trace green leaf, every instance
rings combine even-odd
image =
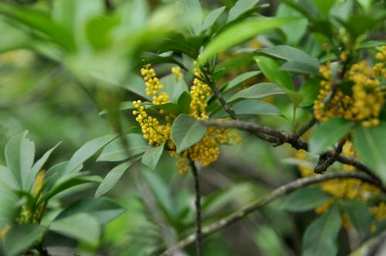
[[[78,167],[83,165],[83,163],[94,155],[101,149],[115,138],[115,136],[111,135],[105,135],[107,136],[100,137],[92,140],[86,143],[74,153],[65,169],[65,173],[69,173],[74,172]]]
[[[0,216],[0,229],[7,225],[12,223],[17,215],[19,206],[18,205],[19,197],[11,190],[16,188],[16,182],[11,174],[9,170],[4,167],[0,167],[0,203],[1,207]]]
[[[281,3],[277,11],[276,17],[298,17],[298,20],[282,26],[282,30],[286,36],[287,40],[287,44],[288,43],[292,45],[295,45],[300,41],[307,30],[308,20],[300,13],[294,9],[290,7],[284,3]]]
[[[314,2],[317,7],[319,11],[319,12],[323,18],[327,18],[329,15],[330,10],[332,7],[336,2],[336,0],[314,0]]]
[[[104,148],[101,153],[97,159],[97,161],[121,161],[125,160],[130,157],[141,154],[145,152],[149,146],[147,142],[144,139],[142,135],[138,134],[128,134],[126,138],[128,143],[128,149],[126,150],[123,148],[121,139],[119,138],[115,139]]]
[[[161,79],[162,84],[166,85],[165,86],[163,90],[164,91],[169,95],[169,99],[171,103],[176,103],[181,95],[185,92],[189,90],[187,85],[184,79],[176,79],[175,75],[171,74],[166,76]]]
[[[200,141],[205,134],[207,129],[198,121],[185,114],[180,114],[174,121],[172,127],[171,136],[176,145],[177,153],[180,153]]]
[[[255,60],[260,69],[267,78],[271,81],[275,83],[285,90],[294,90],[294,85],[291,76],[285,71],[281,70],[280,66],[279,65],[276,61],[269,57],[261,56],[256,56]]]
[[[48,159],[51,154],[60,144],[61,143],[59,143],[49,150],[37,161],[36,161],[32,167],[30,177],[30,181],[26,183],[33,185],[35,178],[38,173],[42,168]]]
[[[187,22],[191,27],[192,33],[196,35],[200,33],[202,21],[203,19],[203,11],[199,0],[181,0],[183,9],[184,17],[187,21]]]
[[[237,76],[228,83],[223,86],[222,90],[226,91],[236,87],[243,84],[246,81],[257,76],[257,75],[261,73],[258,71],[249,71]]]
[[[185,93],[181,94],[179,98],[177,103],[178,107],[178,109],[180,113],[189,114],[190,110],[191,97],[189,93],[187,92],[183,92]]]
[[[225,9],[224,5],[223,7],[220,7],[211,11],[204,20],[202,25],[201,28],[201,32],[208,30],[213,26],[224,11]]]
[[[3,246],[6,256],[11,256],[22,255],[25,251],[38,242],[42,239],[45,232],[46,228],[36,224],[24,224],[22,225],[13,225],[3,240]]]
[[[54,183],[50,186],[46,186],[45,189],[47,191],[44,197],[45,200],[48,200],[53,197],[56,196],[61,193],[74,187],[85,184],[93,183],[97,183],[101,182],[101,178],[98,176],[84,176],[78,173],[72,173],[60,177],[56,179]],[[59,175],[63,175],[60,172]]]
[[[282,90],[276,85],[272,83],[259,83],[238,92],[231,96],[231,97],[226,101],[231,102],[235,101],[239,99],[260,99],[274,95],[277,95],[284,94],[286,93]]]
[[[297,212],[298,211],[306,211],[311,210],[320,206],[330,198],[327,194],[323,192],[318,188],[309,187],[307,188],[299,189],[284,197],[275,203],[279,209],[284,210]]]
[[[10,4],[0,3],[0,14],[7,16],[14,20],[47,36],[56,43],[61,46],[68,50],[74,49],[74,41],[69,32],[63,27],[52,20],[48,13],[35,9],[27,8]]]
[[[230,9],[227,22],[231,22],[235,20],[254,7],[255,7],[259,0],[238,0],[232,8]]]
[[[81,241],[89,244],[95,246],[97,245],[100,238],[101,230],[100,225],[95,217],[89,214],[83,213],[72,215],[65,218],[62,218],[51,223],[49,227],[50,230],[61,234]]]
[[[100,185],[98,187],[95,193],[95,197],[99,197],[105,194],[111,190],[118,182],[124,173],[135,164],[131,162],[125,162],[121,164],[120,164],[112,169],[104,178]]]
[[[261,115],[280,115],[280,113],[278,109],[273,105],[272,104],[261,101],[250,99],[246,100],[244,100],[231,104],[231,107],[234,112],[238,115],[252,115],[256,116]],[[228,117],[229,115],[223,110],[221,110],[213,115],[213,117],[218,118]]]
[[[321,153],[325,151],[330,147],[331,147],[346,135],[348,134],[353,126],[353,123],[340,118],[334,118],[320,124],[316,126],[311,135],[310,142],[309,141],[310,146],[310,150],[312,154],[317,154]]]
[[[358,127],[354,129],[353,136],[353,141],[355,149],[358,154],[360,160],[370,167],[375,173],[379,175],[383,182],[386,182],[386,123],[382,122],[379,126],[372,128],[368,128]]]
[[[311,223],[306,230],[303,237],[303,251],[302,256],[324,256],[326,255],[333,256],[337,254],[337,246],[336,242],[337,238],[341,225],[340,215],[338,210],[336,207],[332,207],[324,214]]]
[[[360,201],[354,200],[347,200],[340,202],[340,205],[348,216],[352,225],[353,224],[356,230],[360,235],[362,239],[366,238],[370,233],[371,224],[373,220],[371,213],[370,213],[368,205],[366,205],[366,203]]]
[[[109,222],[121,214],[125,211],[120,205],[111,200],[107,198],[99,197],[101,198],[91,198],[78,201],[70,206],[64,210],[57,216],[56,220],[61,220],[59,219],[67,218],[76,214],[86,213],[91,216],[92,216],[101,224],[105,224]]]
[[[317,58],[312,57],[303,51],[296,48],[285,45],[280,45],[272,47],[260,49],[259,52],[272,57],[287,61],[281,66],[281,70],[291,71],[293,72],[313,75],[318,74],[319,70],[319,62]]]
[[[143,154],[142,159],[142,163],[146,166],[150,168],[151,170],[155,169],[160,159],[164,149],[164,144],[161,145],[156,147],[149,147],[147,151]]]
[[[26,138],[27,132],[24,132],[23,134],[15,136],[9,140],[5,148],[5,158],[7,166],[12,172],[21,190],[29,189],[32,185],[31,176],[31,170],[33,163],[35,155],[35,147],[34,143],[30,140]]]
[[[259,34],[275,28],[277,28],[295,19],[291,18],[257,18],[259,19],[245,20],[240,23],[235,24],[230,27],[219,34],[214,38],[210,42],[206,47],[201,54],[198,59],[198,63],[202,65],[206,63],[209,59],[213,57],[217,54],[228,49],[253,37]]]

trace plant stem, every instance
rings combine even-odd
[[[200,187],[199,176],[198,171],[194,162],[194,161],[190,160],[190,163],[194,180],[195,194],[195,200],[196,220],[196,238],[195,242],[196,246],[196,256],[201,256],[202,240],[202,228],[201,207],[201,196]]]

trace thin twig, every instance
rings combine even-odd
[[[319,160],[317,164],[314,169],[314,172],[317,173],[322,173],[326,171],[337,159],[341,153],[344,145],[346,141],[346,140],[344,137],[338,144],[335,150],[331,153],[331,151],[329,151],[325,153],[320,155]]]
[[[211,224],[204,226],[202,230],[202,235],[206,236],[216,232],[236,222],[241,220],[253,212],[266,205],[270,203],[281,196],[285,195],[297,189],[325,181],[329,180],[342,179],[357,179],[378,186],[377,182],[366,174],[357,172],[342,172],[338,173],[330,173],[321,175],[317,175],[309,177],[301,178],[279,187],[270,193],[255,201],[249,205]],[[171,255],[175,251],[179,249],[183,248],[191,244],[196,241],[196,234],[191,234],[191,235],[180,241],[174,246],[169,248],[160,255],[164,256]]]
[[[316,118],[314,116],[311,120],[302,127],[299,130],[295,135],[298,139],[299,138],[302,136],[311,128],[318,122]]]
[[[268,142],[273,143],[276,145],[281,145],[286,143],[290,144],[293,148],[298,149],[302,149],[308,152],[308,143],[304,142],[301,138],[299,138],[295,135],[287,134],[283,132],[267,127],[256,124],[251,122],[247,122],[238,120],[222,120],[217,119],[213,120],[201,121],[201,123],[207,126],[223,128],[235,128],[246,131]],[[375,175],[373,171],[367,166],[361,162],[355,159],[342,156],[338,155],[335,160],[341,163],[350,165],[374,178],[378,183],[378,185],[383,187],[380,178]],[[325,152],[327,156],[335,153],[335,151]]]
[[[196,232],[195,237],[197,237],[196,242],[196,256],[200,256],[201,255],[202,241],[202,229],[201,208],[201,199],[200,184],[198,171],[194,162],[194,161],[190,160],[190,164],[192,172],[194,179],[195,191],[195,195],[196,225]]]

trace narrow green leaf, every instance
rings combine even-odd
[[[203,32],[209,29],[213,26],[224,11],[225,9],[224,5],[223,7],[220,7],[211,11],[204,20],[201,28],[201,32]]]
[[[70,33],[63,27],[52,20],[50,16],[46,13],[42,11],[30,8],[27,8],[10,4],[0,3],[0,14],[4,15],[13,19],[37,31],[46,35],[53,40],[57,44],[62,46],[68,50],[72,50],[74,47],[74,41]]]
[[[294,90],[294,85],[291,76],[285,71],[281,70],[280,66],[279,65],[276,61],[269,57],[261,56],[256,56],[255,60],[260,69],[267,78],[271,81],[275,83],[285,90]]]
[[[250,71],[239,75],[230,81],[229,83],[225,84],[222,90],[226,91],[236,87],[243,84],[246,81],[257,76],[257,75],[261,73],[258,71]]]
[[[238,115],[251,115],[255,116],[262,115],[280,115],[278,108],[272,104],[257,100],[249,99],[245,100],[244,100],[236,102],[232,104],[231,105],[232,110]],[[230,115],[223,110],[221,110],[213,115],[213,117],[217,118],[221,118],[229,116]]]
[[[180,114],[173,123],[172,127],[171,136],[176,145],[177,153],[180,153],[191,146],[200,141],[206,132],[206,127],[201,124],[196,120],[192,118],[185,114]]]
[[[111,190],[118,182],[123,175],[129,168],[133,166],[133,162],[125,162],[115,167],[106,175],[101,183],[98,187],[95,193],[95,197],[99,197],[105,194]]]
[[[24,132],[23,134],[15,136],[9,140],[5,148],[5,158],[7,166],[12,172],[15,178],[18,183],[21,190],[28,188],[30,184],[27,184],[27,182],[31,183],[29,179],[30,174],[34,159],[35,155],[35,146],[33,142],[26,137],[27,133],[28,132]]]
[[[213,39],[209,43],[201,54],[198,59],[198,63],[202,65],[206,63],[209,59],[215,56],[215,55],[249,39],[259,34],[275,28],[277,28],[295,19],[291,18],[257,18],[259,19],[246,20],[240,23],[235,24],[231,26],[227,29],[219,34]]]
[[[187,22],[191,27],[193,34],[199,34],[201,29],[201,26],[203,18],[203,11],[199,0],[182,0],[183,14],[184,12],[185,17],[184,17],[187,21]]]
[[[13,256],[22,255],[25,251],[38,242],[42,239],[45,232],[46,228],[36,224],[24,224],[22,225],[13,225],[11,229],[8,232],[3,241],[3,245],[6,256]]]
[[[231,22],[235,20],[254,7],[255,7],[259,0],[238,0],[232,8],[230,9],[227,22]]]
[[[274,95],[286,94],[285,93],[285,92],[276,85],[272,83],[259,83],[238,92],[233,95],[226,101],[231,102],[241,99],[260,99]]]
[[[74,203],[64,210],[57,216],[56,220],[58,220],[72,216],[76,214],[86,213],[89,215],[94,217],[98,222],[98,223],[105,224],[109,222],[113,219],[121,214],[125,211],[120,205],[113,201],[107,198],[99,197],[101,198],[93,198],[81,200]]]
[[[74,153],[74,154],[71,158],[65,170],[65,173],[69,173],[75,171],[78,167],[83,165],[83,163],[95,154],[107,144],[113,140],[116,137],[112,135],[109,135],[101,137],[92,140],[86,143]]]
[[[122,161],[132,156],[141,154],[145,152],[149,146],[147,142],[146,142],[141,134],[128,134],[126,138],[128,143],[128,149],[126,150],[123,148],[122,143],[120,138],[117,138],[107,145],[106,145],[97,159],[97,161]]]
[[[55,221],[50,224],[49,228],[50,230],[75,239],[80,240],[91,245],[96,246],[100,238],[101,231],[101,227],[96,218],[89,214],[83,213],[72,215]]]
[[[156,147],[149,147],[147,151],[143,154],[142,159],[142,163],[146,166],[153,170],[154,169],[155,169],[160,159],[164,149],[164,144],[161,145]]]
[[[309,141],[311,153],[316,154],[322,153],[332,146],[349,133],[353,126],[353,123],[340,118],[334,118],[322,123],[315,127],[311,135],[310,142]]]
[[[280,208],[278,209],[297,212],[298,211],[306,211],[311,210],[318,207],[328,200],[330,197],[319,189],[317,188],[309,187],[307,188],[300,189],[284,197],[274,204]]]
[[[303,256],[324,256],[326,255],[333,256],[337,254],[337,246],[336,241],[341,225],[340,215],[337,207],[333,207],[324,214],[311,223],[306,230],[303,237]]]
[[[358,127],[354,129],[353,136],[353,141],[355,149],[358,154],[360,160],[361,160],[371,168],[375,173],[379,175],[383,182],[386,182],[386,123],[382,122],[379,126],[372,128],[368,128]]]

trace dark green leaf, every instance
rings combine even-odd
[[[337,246],[336,242],[337,238],[341,225],[340,215],[338,210],[336,207],[332,207],[324,214],[311,223],[306,230],[303,237],[303,256],[324,256],[326,255],[333,256],[337,254]]]
[[[320,206],[324,203],[330,198],[328,195],[317,188],[310,187],[301,189],[300,189],[286,196],[279,200],[276,204],[280,210],[296,211],[306,211],[311,210]]]
[[[81,200],[73,204],[64,210],[57,216],[56,220],[61,220],[59,219],[67,218],[73,215],[82,213],[86,213],[94,217],[99,223],[104,224],[108,223],[113,219],[121,214],[125,211],[120,205],[111,200],[106,198],[101,197],[99,198],[93,198]]]
[[[353,123],[339,118],[334,118],[322,123],[315,127],[312,133],[309,144],[310,144],[310,151],[315,154],[321,153],[325,151],[336,143],[346,135],[348,134],[353,126]]]
[[[353,136],[353,140],[355,149],[359,156],[359,159],[369,166],[375,173],[379,175],[383,182],[386,182],[386,123],[382,122],[379,126],[372,128],[367,128],[359,127],[354,130]]]
[[[80,240],[94,246],[96,246],[100,238],[101,229],[100,225],[95,217],[89,214],[83,213],[72,215],[65,218],[61,218],[51,223],[49,228],[50,230],[75,239]]]
[[[366,205],[366,203],[359,201],[349,200],[351,201],[344,201],[340,202],[340,204],[345,212],[349,218],[350,222],[354,226],[356,230],[360,235],[362,239],[363,239],[369,235],[372,221],[373,221],[371,213],[370,213],[368,205]]]
[[[172,127],[171,136],[176,145],[177,153],[180,153],[196,143],[200,141],[206,132],[206,127],[204,126],[198,121],[185,114],[180,114],[174,121]]]
[[[25,251],[38,242],[42,239],[45,232],[46,228],[36,224],[25,224],[21,225],[13,225],[11,229],[8,232],[3,241],[3,246],[5,251],[5,255],[10,256],[22,255]]]

